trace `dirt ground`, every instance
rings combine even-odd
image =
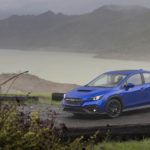
[[[25,74],[23,75],[16,79],[16,78],[9,82],[5,85],[1,87],[1,89],[2,93],[6,93],[8,91],[9,93],[24,92],[34,92],[38,93],[49,92],[66,92],[70,90],[71,89],[75,88],[78,85],[72,84],[63,83],[65,84],[59,83],[57,83],[42,79],[34,75],[29,74]],[[15,75],[16,74],[0,74],[0,83],[4,82],[6,80]],[[9,88],[9,92],[8,90]]]

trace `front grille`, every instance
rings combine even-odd
[[[73,108],[67,107],[66,107],[62,110],[66,111],[79,113],[85,113],[85,110],[81,108],[77,108],[71,107]]]
[[[66,98],[65,101],[66,104],[73,105],[82,105],[80,104],[84,101],[82,99],[74,98]]]

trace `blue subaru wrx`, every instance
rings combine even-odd
[[[65,95],[63,99],[63,110],[66,111],[73,113],[74,115],[87,114],[100,114],[104,113],[108,115],[108,116],[112,118],[117,117],[122,113],[122,111],[133,109],[136,109],[142,106],[148,106],[149,103],[150,105],[150,71],[145,71],[141,69],[139,70],[127,70],[115,71],[107,72],[99,76],[95,79],[86,85],[77,88],[72,90]]]

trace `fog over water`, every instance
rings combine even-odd
[[[95,54],[76,53],[62,52],[58,52],[36,51],[29,51],[7,50],[0,50],[0,73],[10,73],[14,72],[17,73],[23,71],[29,70],[31,74],[38,75],[38,76],[47,80],[64,83],[68,83],[85,84],[100,74],[106,71],[122,69],[138,69],[142,68],[145,69],[150,70],[150,62],[138,61],[140,62],[134,61],[117,60],[105,59],[98,59],[94,58]]]

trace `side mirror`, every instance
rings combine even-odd
[[[132,83],[126,83],[128,84],[124,85],[124,88],[129,89],[134,87],[135,85]]]

